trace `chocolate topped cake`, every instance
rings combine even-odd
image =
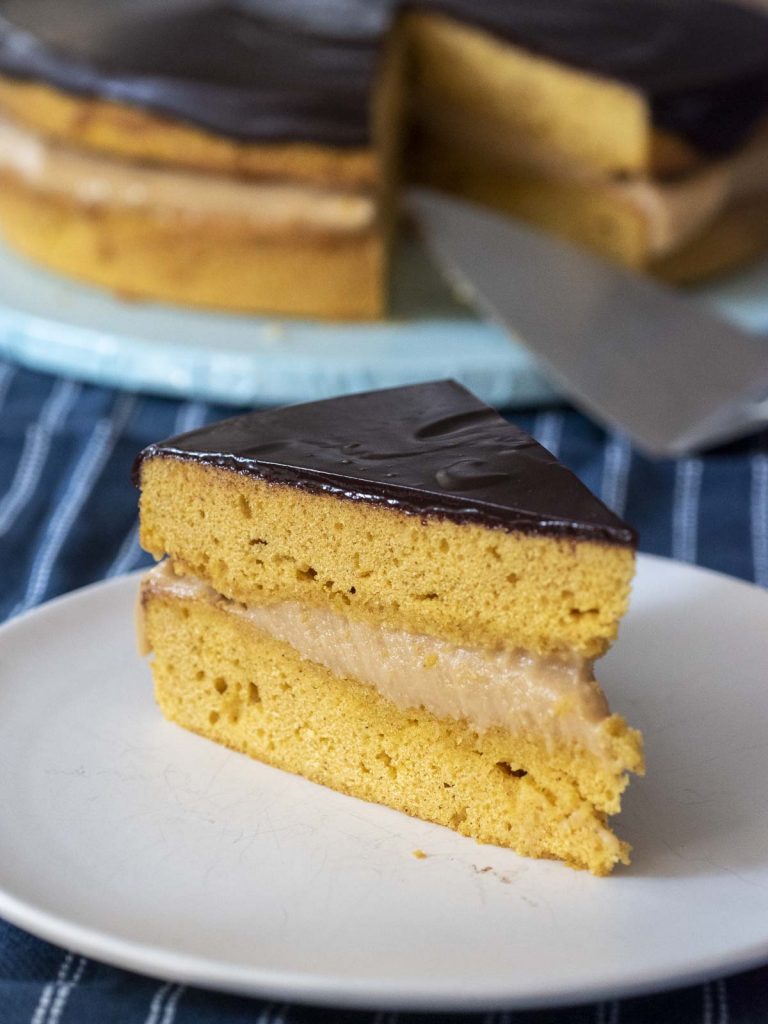
[[[240,0],[181,0],[160,4],[143,0],[0,0],[0,230],[31,258],[126,294],[231,308],[350,319],[380,316],[386,309],[386,277],[395,185],[401,173],[512,212],[628,264],[676,279],[696,279],[743,260],[768,245],[767,199],[768,17],[718,0],[395,0]]]
[[[544,449],[455,383],[449,380],[251,414],[148,447],[136,462],[136,480],[141,489],[141,543],[162,562],[142,583],[143,622],[161,708],[170,719],[243,752],[351,794],[386,804],[532,856],[550,856],[603,875],[628,856],[628,847],[611,833],[606,816],[617,812],[629,771],[642,771],[641,736],[610,710],[592,672],[592,662],[610,646],[625,608],[634,566],[635,535]]]
[[[395,38],[384,33],[382,10],[374,18],[360,5],[354,19],[341,3],[342,20],[283,18],[275,5],[181,2],[154,4],[145,0],[68,0],[0,0],[0,228],[20,249],[54,267],[129,295],[228,308],[349,319],[378,317],[383,313],[396,146],[399,142],[400,53]]]
[[[674,134],[707,155],[726,156],[744,144],[768,110],[768,20],[751,9],[713,0],[693,3],[683,0],[551,0],[485,0],[479,3],[468,0],[420,0],[411,6],[425,12],[433,12],[480,29],[531,54],[630,87],[646,100],[653,128]]]
[[[416,125],[411,156],[413,173],[423,181],[530,220],[622,263],[678,282],[696,281],[756,255],[768,246],[768,18],[763,13],[716,0],[691,3],[686,0],[490,0],[476,4],[455,0],[422,0],[408,20],[415,43],[412,100]]]

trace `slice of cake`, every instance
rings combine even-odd
[[[174,722],[261,760],[350,794],[387,805],[530,856],[557,858],[600,875],[627,860],[629,847],[612,833],[607,818],[618,811],[628,772],[643,771],[641,736],[609,709],[591,669],[616,636],[634,569],[635,535],[542,447],[455,382],[447,381],[367,393],[241,416],[149,447],[136,460],[136,480],[141,489],[141,544],[162,562],[142,582],[142,621],[160,708]]]
[[[394,151],[398,144],[399,60],[393,37],[384,39],[383,12],[348,9],[342,19],[315,18],[311,10],[282,14],[276,4],[138,0],[82,0],[76,6],[57,0],[0,0],[0,230],[14,246],[38,262],[125,295],[239,310],[350,319],[382,316],[385,306]]]

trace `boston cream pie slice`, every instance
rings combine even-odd
[[[612,832],[608,818],[617,812],[629,772],[643,772],[641,735],[610,709],[593,673],[593,661],[609,648],[627,604],[635,550],[635,535],[541,446],[452,381],[361,394],[243,416],[148,447],[137,460],[136,479],[141,488],[141,543],[162,562],[143,581],[141,605],[145,648],[151,652],[158,702],[167,718],[239,751],[349,794],[384,804],[530,856],[555,858],[602,875],[628,859],[629,847]]]

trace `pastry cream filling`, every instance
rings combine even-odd
[[[151,209],[154,213],[180,215],[196,220],[217,216],[276,228],[307,227],[338,231],[359,231],[370,227],[375,220],[376,204],[371,195],[329,190],[297,183],[249,181],[219,174],[145,165],[73,148],[25,129],[0,116],[0,170],[12,173],[30,187],[85,205],[104,205],[127,209]]]
[[[561,657],[541,656],[525,652],[461,647],[439,639],[351,619],[335,611],[289,601],[261,606],[246,606],[226,599],[196,577],[175,575],[167,560],[148,572],[143,587],[153,593],[212,604],[244,620],[257,629],[293,647],[303,659],[322,665],[337,676],[352,678],[371,687],[402,709],[422,707],[439,717],[465,720],[482,732],[495,725],[516,734],[530,733],[553,744],[574,739],[598,753],[607,739],[602,726],[609,714],[606,700],[593,675],[591,662],[575,654]]]
[[[646,177],[616,179],[572,160],[565,161],[536,140],[509,137],[492,125],[466,121],[459,112],[451,111],[451,120],[443,113],[430,108],[428,133],[463,151],[479,153],[484,168],[487,161],[510,174],[510,188],[514,190],[516,177],[534,172],[556,183],[583,185],[596,194],[603,194],[629,206],[642,217],[647,227],[649,252],[652,257],[663,257],[693,239],[730,206],[768,191],[768,126],[762,129],[745,147],[729,158],[707,164],[693,172],[677,179],[661,181]]]

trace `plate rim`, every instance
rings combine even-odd
[[[389,982],[370,977],[343,978],[304,971],[261,969],[176,952],[169,948],[117,938],[99,929],[87,928],[12,897],[0,888],[0,917],[38,938],[107,965],[162,980],[235,995],[328,1008],[412,1012],[478,1012],[500,1010],[533,1010],[554,1009],[663,993],[765,965],[768,955],[768,940],[737,951],[726,957],[715,957],[687,971],[639,974],[630,967],[623,982],[612,985],[600,980],[552,992],[535,991],[508,995],[501,988],[447,993],[420,981],[418,993],[412,989],[404,992]]]
[[[405,986],[387,979],[362,976],[352,978],[310,971],[262,968],[177,951],[170,947],[117,937],[105,929],[86,926],[7,891],[0,882],[0,917],[37,937],[93,959],[154,978],[175,981],[229,993],[340,1009],[420,1011],[476,1011],[554,1008],[663,992],[756,967],[768,961],[768,929],[764,941],[748,944],[724,955],[698,961],[687,970],[638,972],[631,964],[611,983],[597,976],[585,982],[555,991],[528,990],[509,993],[500,985],[446,992],[442,983],[432,986],[427,975]],[[140,569],[125,575],[96,581],[56,597],[0,625],[0,641],[42,615],[54,614],[59,606],[79,601],[94,591],[122,591],[133,587],[146,569]],[[673,566],[693,574],[714,577],[763,596],[768,601],[768,592],[753,582],[715,570],[661,556],[639,552],[638,564]]]

